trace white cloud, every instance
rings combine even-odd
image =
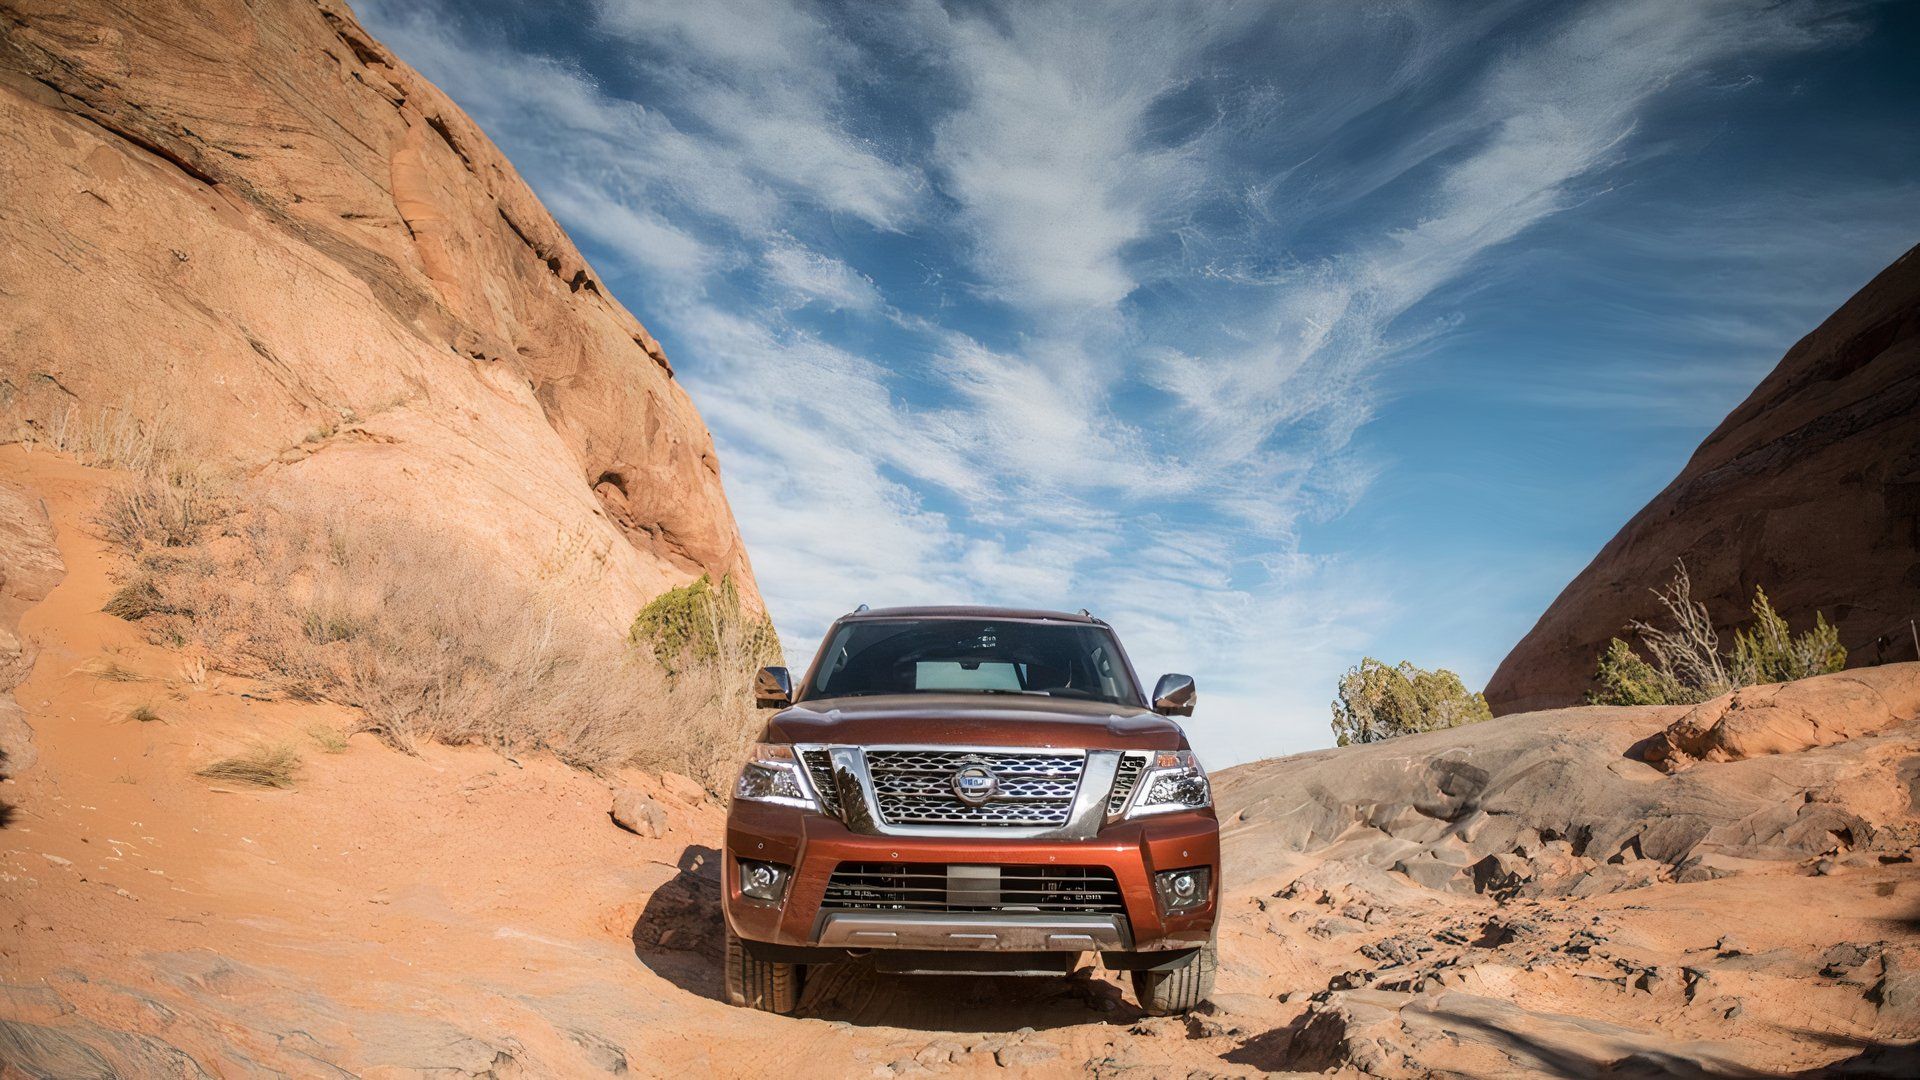
[[[707,142],[726,147],[742,166],[774,186],[794,189],[832,211],[851,214],[881,229],[897,228],[909,217],[921,184],[916,172],[887,160],[874,146],[850,133],[841,121],[839,75],[859,65],[860,52],[802,4],[781,0],[597,0],[598,27],[640,48],[640,64],[665,75],[660,84],[674,88],[673,106],[704,127]]]
[[[817,301],[832,309],[871,310],[880,306],[883,300],[873,281],[841,260],[790,241],[781,241],[769,245],[761,254],[769,276],[774,283],[803,302]]]
[[[1321,454],[1336,454],[1372,413],[1373,375],[1420,340],[1395,322],[1488,253],[1568,206],[1576,182],[1618,159],[1648,100],[1674,82],[1729,57],[1810,43],[1816,10],[1799,4],[1756,9],[1732,0],[1674,5],[1661,0],[1591,6],[1531,48],[1511,50],[1483,80],[1468,108],[1441,126],[1449,146],[1428,141],[1419,160],[1445,158],[1417,220],[1362,241],[1347,254],[1264,279],[1273,295],[1248,348],[1202,357],[1167,351],[1159,356],[1153,380],[1190,406],[1210,460],[1239,462],[1283,430],[1316,432]]]
[[[639,208],[600,188],[590,186],[576,178],[562,183],[547,193],[545,202],[556,216],[574,223],[576,228],[624,258],[631,266],[659,274],[690,278],[702,277],[722,260],[705,242],[663,220],[659,215]]]
[[[975,263],[1002,299],[1026,309],[1055,315],[1105,311],[1121,302],[1137,284],[1123,251],[1169,211],[1166,201],[1172,189],[1191,180],[1192,154],[1183,148],[1150,146],[1142,129],[1152,104],[1188,79],[1195,58],[1221,26],[1187,4],[1154,2],[1119,6],[1025,2],[993,11],[953,17],[946,27],[945,55],[968,95],[962,105],[937,125],[935,154],[945,190],[960,202],[976,248]]]

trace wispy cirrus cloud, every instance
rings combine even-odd
[[[761,254],[773,283],[788,290],[791,295],[802,302],[818,302],[835,309],[871,310],[883,304],[882,297],[871,279],[837,258],[815,251],[795,242],[776,242],[768,245]]]
[[[665,74],[684,113],[698,122],[707,143],[727,148],[738,167],[765,179],[772,186],[797,190],[831,212],[850,214],[878,228],[898,228],[909,216],[921,185],[915,170],[883,155],[842,124],[841,78],[850,77],[862,62],[862,53],[810,5],[789,0],[703,0],[697,3],[656,3],[645,0],[596,0],[597,27],[643,52],[643,63]]]

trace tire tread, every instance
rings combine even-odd
[[[1217,960],[1217,945],[1210,941],[1199,949],[1190,962],[1172,971],[1137,970],[1131,973],[1136,998],[1141,1009],[1150,1015],[1163,1016],[1184,1014],[1198,1007],[1209,999],[1214,989]]]
[[[732,1005],[781,1014],[791,1013],[797,1007],[803,980],[801,965],[758,960],[749,954],[738,937],[729,929],[726,934],[725,977],[726,996]]]

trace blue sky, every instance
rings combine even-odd
[[[1412,2],[819,4],[797,0],[589,0],[567,5],[382,0],[358,6],[370,29],[457,100],[500,144],[620,297],[663,342],[716,437],[730,497],[791,661],[804,664],[829,619],[859,603],[988,602],[1092,610],[1117,626],[1143,676],[1191,671],[1203,690],[1191,738],[1213,767],[1329,744],[1328,707],[1338,675],[1364,655],[1454,668],[1476,688],[1556,594],[1795,340],[1920,236],[1920,12],[1896,4],[1635,0],[1582,4]]]

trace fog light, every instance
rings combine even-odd
[[[1160,872],[1155,875],[1155,886],[1162,910],[1171,913],[1197,908],[1206,904],[1210,896],[1210,867],[1193,868]]]
[[[772,863],[741,859],[739,863],[742,894],[752,898],[769,901],[778,901],[783,898],[790,871],[788,867]]]

